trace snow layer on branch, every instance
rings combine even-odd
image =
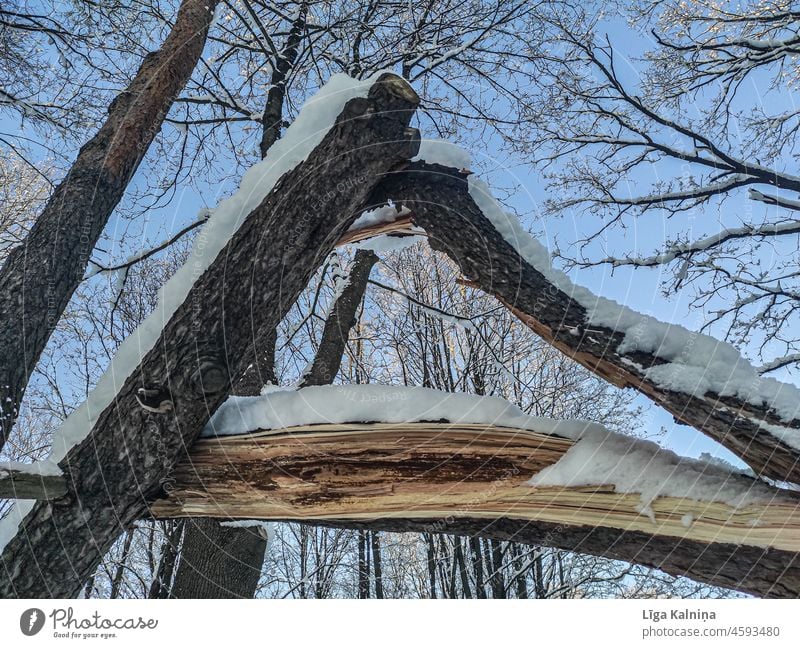
[[[348,99],[367,96],[370,88],[383,72],[379,72],[365,80],[355,80],[344,74],[336,74],[307,102],[281,139],[271,147],[267,156],[244,174],[237,192],[221,201],[210,213],[208,221],[198,235],[187,261],[161,289],[157,306],[148,318],[121,344],[110,365],[86,401],[70,415],[55,434],[49,460],[54,463],[61,461],[72,447],[78,444],[88,435],[101,413],[112,403],[117,392],[157,341],[165,325],[185,299],[194,283],[211,264],[249,214],[259,205],[283,175],[305,160],[333,125]],[[13,512],[0,522],[0,552],[16,532],[18,523],[32,508],[34,502],[18,501]]]
[[[54,462],[47,460],[38,461],[31,463],[27,463],[11,460],[0,462],[0,478],[9,472],[24,473],[35,476],[60,476],[62,472],[58,465]]]
[[[763,376],[731,345],[706,335],[691,331],[679,325],[666,323],[635,311],[610,299],[598,296],[586,288],[573,283],[565,273],[553,268],[549,251],[523,228],[516,216],[505,211],[495,199],[485,183],[472,175],[468,179],[469,193],[488,220],[514,249],[552,284],[581,304],[587,311],[588,324],[624,332],[625,336],[620,352],[638,351],[655,354],[669,362],[643,371],[647,377],[665,389],[701,396],[708,392],[739,398],[753,405],[771,407],[780,418],[787,422],[800,417],[800,388]],[[465,152],[454,145],[435,141],[423,141],[418,159],[458,168],[469,167],[469,158]],[[800,430],[779,426],[771,426],[771,433],[788,444],[800,450]]]
[[[460,393],[449,393],[427,388],[378,385],[331,385],[307,387],[294,391],[273,391],[257,397],[230,397],[216,412],[203,432],[203,436],[218,436],[242,434],[259,430],[276,430],[289,427],[330,423],[380,422],[387,423],[401,423],[444,420],[454,423],[471,423],[523,429],[578,439],[586,430],[594,429],[598,432],[605,432],[605,428],[595,423],[572,420],[555,420],[528,416],[513,404],[501,398]]]
[[[562,486],[613,485],[618,492],[640,494],[642,501],[640,511],[652,518],[651,502],[658,496],[672,496],[698,500],[723,502],[735,507],[774,499],[775,489],[719,462],[683,458],[651,442],[614,433],[599,424],[576,420],[556,420],[529,416],[513,404],[500,398],[459,393],[449,393],[426,388],[376,385],[331,385],[309,387],[293,391],[272,391],[259,397],[231,397],[215,414],[202,434],[206,437],[245,434],[251,432],[320,424],[365,423],[407,423],[428,421],[488,425],[528,430],[572,439],[577,442],[559,461],[531,478],[531,486]]]
[[[390,202],[389,204],[365,212],[355,220],[347,231],[353,231],[363,229],[371,226],[393,222],[398,218],[406,215],[410,213],[409,209],[403,206],[399,211],[394,204]]]

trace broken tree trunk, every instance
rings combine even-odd
[[[411,210],[414,222],[425,230],[432,247],[449,255],[473,285],[494,296],[538,335],[597,375],[617,386],[635,388],[668,411],[680,422],[692,426],[728,448],[761,475],[780,481],[800,483],[800,452],[767,430],[771,425],[800,430],[800,419],[783,420],[766,404],[758,406],[736,396],[721,396],[712,392],[694,396],[662,387],[644,375],[648,368],[668,362],[658,352],[626,351],[623,345],[624,333],[589,323],[585,308],[522,258],[494,227],[476,204],[468,190],[467,173],[445,166],[415,162],[403,171],[387,177],[376,190],[366,208],[382,205],[389,199]]]
[[[252,598],[256,590],[266,547],[266,535],[253,528],[222,527],[218,520],[198,517],[180,521],[186,525],[183,547],[170,598]],[[356,312],[363,298],[371,269],[379,259],[372,251],[360,250],[356,254],[346,285],[334,303],[326,320],[320,344],[312,366],[304,377],[301,386],[330,384],[338,372],[350,331],[355,321]],[[258,395],[261,386],[253,384],[256,388],[248,394],[237,388],[238,395]],[[267,358],[271,372],[272,358]]]
[[[218,0],[183,0],[174,25],[159,51],[148,54],[128,88],[119,94],[108,109],[108,117],[95,136],[83,146],[67,175],[56,189],[23,242],[11,252],[0,270],[0,432],[0,449],[13,428],[27,384],[51,334],[85,273],[91,253],[113,210],[119,202],[131,178],[158,131],[174,100],[189,79],[202,52]]]
[[[764,596],[798,596],[800,587],[800,497],[775,488],[773,500],[735,508],[722,502],[660,496],[651,505],[654,519],[642,514],[641,496],[631,493],[618,493],[603,484],[583,487],[533,487],[526,481],[561,458],[575,443],[565,438],[523,430],[482,425],[441,423],[355,424],[316,425],[199,440],[174,473],[175,484],[166,497],[153,502],[150,511],[157,518],[194,516],[327,522],[338,526],[362,523],[364,528],[471,534],[563,548],[657,567],[667,572]]]
[[[205,272],[196,280],[184,301],[162,330],[158,340],[116,392],[115,401],[99,414],[88,435],[60,463],[70,490],[56,502],[35,504],[3,551],[0,578],[0,597],[69,597],[77,594],[119,532],[145,513],[147,503],[161,492],[171,471],[230,392],[230,384],[245,372],[253,330],[274,329],[325,257],[359,214],[358,208],[381,176],[405,163],[419,148],[419,134],[407,126],[419,99],[406,82],[392,75],[384,75],[370,89],[368,98],[350,99],[332,128],[305,161],[286,173],[234,234]],[[168,413],[153,413],[140,406],[137,395],[142,386],[167,395],[172,404]],[[241,324],[250,320],[252,328]]]

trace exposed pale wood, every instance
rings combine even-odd
[[[413,225],[411,215],[407,215],[388,223],[382,223],[346,232],[338,241],[337,246],[355,243],[379,236],[389,234],[397,236],[425,236],[424,232]]]
[[[39,475],[17,470],[0,469],[0,498],[48,500],[55,499],[67,493],[67,485],[63,476],[51,475]]]
[[[490,520],[502,518],[545,522],[575,526],[604,527],[709,543],[734,543],[800,552],[800,501],[776,489],[774,502],[735,509],[723,503],[664,497],[654,501],[655,522],[640,513],[641,501],[637,494],[615,493],[612,487],[600,485],[581,488],[534,488],[525,483],[536,473],[559,459],[573,444],[570,440],[523,430],[477,425],[417,423],[413,424],[375,424],[319,425],[197,441],[188,460],[177,467],[168,498],[154,502],[151,511],[157,517],[197,516],[270,519],[334,519],[363,520],[391,517],[434,520],[451,516]],[[691,516],[692,524],[683,524],[684,516]]]

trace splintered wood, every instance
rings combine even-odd
[[[167,496],[152,503],[151,512],[156,518],[197,517],[297,520],[367,520],[397,518],[437,521],[444,518],[525,520],[581,527],[604,527],[698,541],[704,543],[729,543],[800,552],[800,501],[777,489],[773,502],[737,508],[718,502],[660,496],[651,505],[653,516],[643,515],[641,499],[637,494],[615,492],[612,486],[560,487],[532,487],[527,483],[533,475],[559,460],[574,442],[565,438],[523,430],[489,426],[432,422],[428,423],[316,425],[199,440],[192,448],[188,459],[177,466]]]

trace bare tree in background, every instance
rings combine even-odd
[[[639,30],[624,47],[621,35],[609,33],[606,21],[576,7],[548,18],[554,41],[549,74],[542,76],[542,87],[547,97],[533,116],[540,133],[529,149],[551,174],[553,194],[550,209],[565,216],[577,212],[582,236],[575,256],[568,250],[561,253],[576,265],[659,269],[665,294],[689,290],[692,305],[705,313],[703,328],[721,329],[734,344],[755,348],[765,360],[763,372],[797,365],[800,272],[791,257],[797,254],[800,237],[797,131],[800,114],[788,98],[797,82],[800,19],[791,2],[762,3],[734,9],[711,2],[622,2],[621,8]],[[664,241],[656,250],[630,250],[618,232],[639,227],[651,232],[664,229]]]

